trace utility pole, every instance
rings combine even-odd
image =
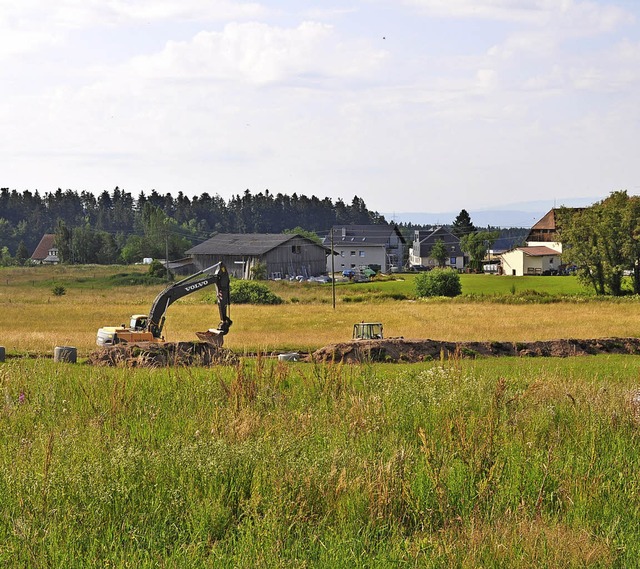
[[[166,277],[168,283],[170,281],[169,270],[168,238],[169,236],[167,219],[165,219],[164,227],[165,231],[165,263]]]
[[[331,263],[332,295],[332,303],[333,309],[335,312],[336,304],[335,278],[335,270],[334,261],[335,257],[334,246],[334,239],[333,228],[330,229],[331,233]]]

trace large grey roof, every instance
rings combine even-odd
[[[396,227],[388,224],[370,224],[368,225],[336,225],[332,227],[330,235],[324,239],[324,244],[329,246],[331,239],[331,232],[333,235],[334,246],[352,244],[373,245],[378,245],[382,246],[387,244],[391,235],[395,233],[403,244],[405,241],[402,235]]]
[[[430,254],[431,250],[437,241],[441,240],[447,248],[448,252],[453,254],[455,256],[459,256],[463,253],[460,247],[460,239],[447,229],[442,227],[439,227],[433,230],[423,231],[419,231],[420,255],[425,257]]]
[[[189,249],[186,253],[191,255],[196,254],[239,255],[261,255],[287,242],[296,237],[307,240],[307,238],[293,234],[261,234],[253,233],[251,234],[218,234],[211,238]],[[312,244],[323,247],[315,243]]]
[[[420,243],[429,244],[434,244],[438,240],[442,240],[449,245],[458,245],[461,240],[450,231],[443,227],[439,227],[432,230],[423,231],[419,231],[419,237]]]

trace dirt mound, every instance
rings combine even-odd
[[[609,353],[626,354],[640,354],[640,338],[564,339],[530,342],[447,342],[427,339],[417,340],[398,338],[378,340],[357,340],[325,346],[312,354],[313,361],[337,361],[352,363],[365,361],[386,362],[417,362],[435,359],[456,357],[465,358],[508,356],[537,357],[563,357]]]
[[[118,345],[94,351],[88,358],[88,364],[100,366],[145,367],[188,366],[232,365],[238,362],[238,358],[232,351],[203,342],[180,342],[176,343],[148,343],[132,345]]]

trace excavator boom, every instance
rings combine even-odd
[[[217,291],[218,306],[221,320],[218,329],[227,333],[232,323],[228,315],[230,300],[229,275],[224,264],[220,262],[169,286],[157,296],[152,305],[149,315],[147,326],[149,331],[158,339],[162,336],[166,311],[173,302],[202,288],[215,284]]]
[[[98,330],[97,345],[113,345],[119,343],[158,341],[163,341],[163,331],[166,311],[171,304],[177,300],[210,285],[215,285],[217,290],[217,301],[220,318],[220,322],[217,328],[211,329],[204,333],[195,333],[203,340],[221,347],[223,340],[223,336],[228,333],[232,322],[229,316],[230,294],[230,281],[228,272],[224,264],[220,262],[168,286],[155,298],[148,316],[138,315],[132,317],[132,323],[129,328],[121,327],[106,327]]]

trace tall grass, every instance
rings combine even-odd
[[[286,364],[265,357],[230,368],[150,370],[105,369],[16,359],[0,366],[2,405],[0,416],[0,564],[15,567],[345,567],[540,567],[633,566],[640,555],[640,500],[637,393],[640,365],[633,357],[602,357],[560,360],[445,361],[411,366]]]
[[[447,341],[530,341],[561,338],[625,337],[640,335],[640,303],[573,303],[513,305],[494,305],[490,303],[426,302],[392,302],[382,304],[360,303],[338,305],[335,311],[326,304],[267,306],[231,305],[231,317],[234,323],[225,340],[226,346],[240,353],[247,351],[307,350],[350,339],[354,322],[364,321],[382,321],[388,337],[425,338]],[[44,303],[24,302],[0,302],[0,342],[10,355],[27,353],[51,355],[55,346],[64,345],[77,346],[81,358],[94,349],[96,332],[99,327],[127,323],[131,314],[148,312],[150,304],[133,297],[128,301],[111,302],[110,297],[84,296],[68,291],[66,295]],[[195,332],[217,326],[219,319],[217,308],[204,302],[185,304],[178,302],[168,310],[164,336],[170,341],[196,341]]]
[[[289,301],[281,306],[231,305],[231,314],[234,324],[225,340],[227,346],[237,351],[312,350],[334,342],[349,340],[353,323],[361,321],[383,321],[387,336],[455,341],[528,341],[558,338],[586,338],[610,336],[635,336],[639,334],[640,304],[635,297],[621,301],[593,301],[583,297],[548,297],[543,294],[547,282],[567,287],[576,281],[571,277],[529,277],[542,288],[534,294],[524,290],[497,296],[483,292],[490,283],[499,288],[502,277],[487,275],[461,275],[470,282],[483,283],[473,299],[468,296],[453,300],[410,301],[411,275],[406,275],[404,280],[339,286],[335,311],[331,302],[331,287],[326,285],[293,283],[272,283],[277,294]],[[131,314],[148,312],[154,298],[164,285],[115,286],[109,276],[124,269],[120,267],[62,267],[0,269],[0,344],[6,347],[8,354],[51,354],[55,345],[77,346],[81,358],[94,349],[96,332],[99,327],[127,323]],[[165,337],[171,341],[194,341],[195,332],[218,326],[218,312],[207,292],[187,296],[168,308]],[[52,293],[53,282],[65,286],[66,294],[57,298]],[[495,304],[501,299],[515,300],[517,304]],[[545,305],[549,298],[563,301]],[[295,295],[299,302],[290,302]]]

